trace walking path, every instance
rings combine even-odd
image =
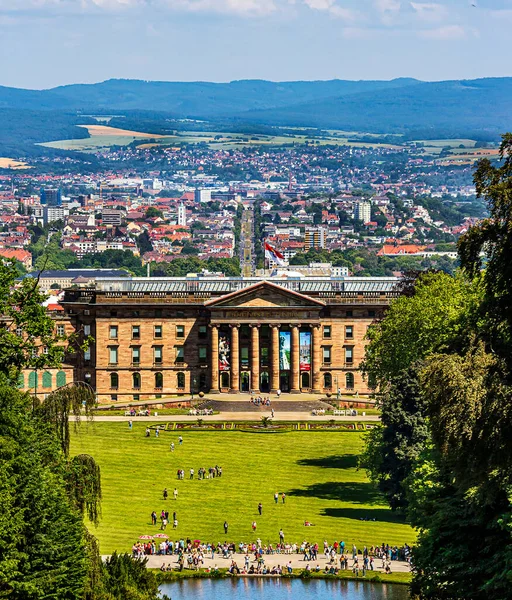
[[[304,561],[302,554],[283,554],[263,555],[265,565],[271,567],[279,565],[284,568],[291,561],[293,569],[303,570],[308,563],[313,571],[317,563],[323,571],[326,565],[330,565],[329,559],[326,559],[324,554],[319,553],[317,561]],[[204,557],[204,563],[200,569],[215,568],[229,568],[233,559],[241,569],[244,564],[245,554],[238,553],[229,558],[225,558],[219,554],[212,560],[210,555]],[[154,555],[148,556],[148,568],[160,569],[163,562],[166,565],[171,564],[173,569],[178,568],[178,555]],[[410,572],[410,564],[404,561],[391,561],[391,572]],[[374,558],[374,571],[384,572],[382,559]],[[348,570],[351,570],[353,562],[351,553],[346,552],[349,558],[349,563]],[[254,559],[254,555],[250,554],[250,564],[256,566],[257,562]],[[363,562],[363,556],[359,555],[359,564],[361,569]],[[337,560],[341,556],[338,553]]]
[[[222,412],[216,415],[201,416],[183,415],[153,415],[146,417],[114,416],[94,416],[94,422],[126,422],[130,420],[136,422],[156,422],[160,423],[171,422],[197,422],[199,417],[204,422],[216,422],[223,421],[227,422],[238,421],[258,421],[261,416],[271,416],[270,410],[266,410],[260,414],[256,414],[253,412]],[[322,422],[333,420],[343,422],[376,422],[380,420],[380,417],[376,415],[340,416],[327,415],[321,416],[314,416],[309,412],[275,412],[273,422],[285,421],[286,422],[313,422],[318,421]],[[69,418],[74,421],[74,416]]]

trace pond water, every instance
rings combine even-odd
[[[311,597],[315,600],[332,600],[337,597],[346,600],[408,600],[409,595],[407,586],[388,584],[377,584],[349,581],[283,579],[279,578],[264,579],[260,578],[235,578],[222,580],[207,579],[197,580],[187,580],[161,585],[161,591],[173,600],[298,600]]]

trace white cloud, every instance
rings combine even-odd
[[[38,12],[45,11],[61,14],[76,13],[84,13],[92,11],[125,11],[131,9],[142,9],[151,7],[184,12],[207,12],[228,13],[249,16],[256,16],[265,15],[275,11],[277,7],[274,0],[13,0],[0,0],[0,10],[11,13],[15,12],[34,11]]]
[[[305,5],[314,10],[326,12],[334,16],[347,21],[355,21],[360,18],[360,14],[356,11],[352,9],[341,6],[334,0],[303,0]]]
[[[440,21],[444,19],[448,16],[448,11],[447,7],[441,4],[437,3],[428,3],[410,2],[410,6],[412,7],[416,14],[418,18],[424,21],[429,22],[436,22]]]
[[[458,25],[447,25],[434,29],[430,29],[419,32],[419,36],[425,39],[447,41],[454,41],[466,38],[467,34],[466,30],[462,26]]]

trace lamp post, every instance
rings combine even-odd
[[[194,390],[197,384],[197,379],[195,376],[192,378],[191,393],[191,398],[193,404],[194,398]]]

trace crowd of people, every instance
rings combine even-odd
[[[263,397],[260,395],[256,396],[251,393],[250,402],[256,406],[271,406],[271,400],[269,396]]]
[[[235,555],[244,556],[245,566],[248,570],[252,558],[257,567],[263,568],[266,556],[278,554],[287,555],[302,555],[302,560],[307,563],[320,561],[322,555],[330,568],[347,569],[374,570],[376,562],[380,562],[380,568],[390,570],[392,561],[410,561],[410,547],[406,544],[401,547],[384,544],[374,546],[359,548],[354,544],[348,549],[344,541],[329,543],[324,539],[322,553],[319,544],[304,540],[301,544],[280,542],[276,544],[263,544],[259,538],[254,542],[247,543],[241,542],[237,545],[233,542],[228,542],[213,544],[183,538],[175,541],[166,538],[158,543],[152,540],[145,543],[137,542],[132,548],[133,555],[139,557],[145,555],[174,555],[187,557],[187,563],[198,566],[203,565],[205,556],[209,557],[213,560],[217,557],[234,560]],[[280,529],[279,534],[280,540],[284,539],[284,533]],[[172,516],[176,519],[176,513]]]

